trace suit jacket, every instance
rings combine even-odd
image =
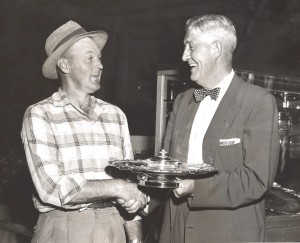
[[[160,243],[239,242],[257,242],[266,240],[264,195],[272,185],[276,172],[279,153],[278,114],[275,98],[263,88],[245,82],[235,75],[217,109],[203,140],[203,163],[210,163],[218,168],[218,174],[208,177],[195,179],[194,196],[179,199],[172,196],[166,204],[161,232]],[[164,146],[172,158],[187,161],[189,139],[192,125],[199,103],[195,103],[193,97],[193,88],[178,95],[175,101],[173,110],[169,120],[165,137]],[[234,138],[240,139],[240,142],[232,145],[220,143],[220,139],[231,139]]]

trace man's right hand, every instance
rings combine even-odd
[[[130,213],[134,213],[141,209],[145,207],[147,203],[147,195],[143,193],[143,192],[139,190],[136,183],[127,183],[125,187],[123,189],[117,201],[126,211]]]
[[[100,201],[114,200],[119,199],[116,201],[130,213],[134,213],[145,206],[147,203],[147,197],[142,191],[138,189],[137,184],[132,182],[128,182],[122,179],[111,179],[109,180],[93,180],[87,181],[85,185],[82,190],[68,203],[74,205],[79,204],[83,204]]]

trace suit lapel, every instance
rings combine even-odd
[[[219,144],[219,140],[224,137],[225,134],[231,126],[232,123],[235,117],[236,112],[236,108],[239,103],[238,101],[239,91],[240,86],[241,82],[238,76],[235,75],[232,80],[232,81],[227,90],[220,103],[210,124],[204,137],[203,146],[203,161],[206,163],[213,163],[214,159],[213,156],[215,150]]]
[[[184,98],[185,100],[182,101],[183,106],[182,104],[179,108],[176,117],[176,124],[174,125],[173,138],[174,140],[170,147],[170,155],[175,158],[183,161],[187,161],[187,157],[189,146],[189,142],[190,134],[194,118],[196,113],[199,106],[199,103],[195,103],[194,99],[192,95],[192,91],[189,91]]]

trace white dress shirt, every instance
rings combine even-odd
[[[208,163],[202,160],[202,146],[204,137],[207,130],[217,109],[219,104],[228,88],[234,75],[234,71],[231,70],[230,74],[225,77],[216,87],[220,87],[220,92],[218,97],[216,101],[212,100],[210,96],[206,96],[200,103],[196,114],[193,123],[190,136],[189,143],[188,159],[187,160],[188,164],[195,164]]]

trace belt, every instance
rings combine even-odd
[[[116,204],[111,201],[107,201],[105,202],[96,202],[88,206],[89,209],[98,209],[110,207],[116,206]]]

